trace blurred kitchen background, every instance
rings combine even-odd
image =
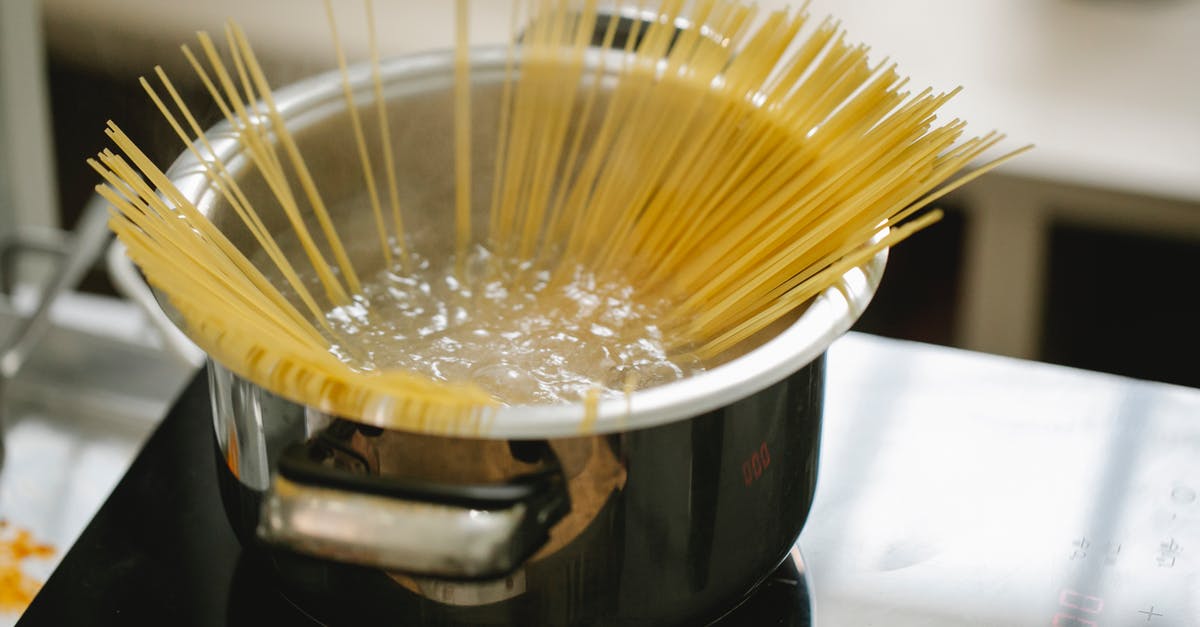
[[[949,111],[970,121],[969,131],[1005,130],[1011,147],[1034,142],[1038,149],[941,202],[948,218],[892,252],[882,288],[856,330],[1196,387],[1200,385],[1200,308],[1194,296],[1200,262],[1200,0],[813,0],[810,12],[840,16],[851,40],[871,42],[874,60],[891,56],[916,87],[965,88]],[[9,340],[63,254],[79,248],[68,235],[87,205],[97,178],[84,162],[105,145],[104,124],[111,117],[164,166],[182,150],[136,82],[160,63],[187,92],[197,93],[177,47],[201,28],[218,33],[229,16],[243,23],[276,86],[334,66],[321,0],[166,2],[159,0],[1,0],[0,9],[0,270],[0,340]],[[65,550],[115,482],[191,370],[187,360],[160,350],[162,341],[133,305],[120,301],[102,255],[55,310],[49,335],[10,384],[0,387],[8,431],[6,465],[0,477],[0,518],[34,530],[40,538]],[[451,3],[375,0],[386,54],[445,46],[451,39]],[[475,0],[474,38],[494,42],[507,23],[507,3]],[[361,2],[338,0],[344,33],[361,27]],[[365,59],[365,39],[347,35],[353,59]],[[53,558],[26,569],[34,581],[51,569]]]
[[[877,59],[890,55],[917,85],[966,89],[951,106],[977,133],[996,128],[1009,133],[1012,145],[1037,143],[1037,150],[943,203],[950,210],[947,221],[893,252],[883,289],[858,329],[869,332],[1195,386],[1200,383],[1191,355],[1200,347],[1200,330],[1190,296],[1200,262],[1200,3],[1193,0],[908,0],[903,2],[823,0],[812,3],[813,15],[836,14],[854,39],[871,43]],[[177,48],[201,28],[219,32],[227,16],[241,21],[268,62],[274,84],[284,84],[333,65],[321,2],[223,0],[198,3],[114,0],[5,1],[5,191],[3,215],[15,214],[17,226],[72,227],[96,179],[83,160],[102,146],[104,121],[115,119],[165,163],[181,150],[135,82],[160,62],[184,85],[189,77]],[[449,4],[377,0],[387,51],[396,53],[446,44],[449,34]],[[506,21],[502,2],[476,0],[479,6],[495,5],[496,21],[476,19],[476,34],[491,35]],[[342,1],[344,29],[358,25],[357,0]],[[93,273],[84,288],[106,293],[104,273]],[[352,50],[362,59],[366,44],[351,35]]]

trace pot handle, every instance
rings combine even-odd
[[[317,557],[423,576],[469,579],[492,579],[510,574],[547,541],[550,528],[570,510],[566,481],[556,457],[545,442],[540,442],[547,463],[536,471],[493,483],[457,484],[356,473],[322,464],[308,444],[293,444],[281,455],[271,487],[264,498],[257,535],[265,542]]]

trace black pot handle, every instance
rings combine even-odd
[[[317,438],[308,443],[294,444],[284,451],[263,502],[257,536],[267,543],[321,558],[424,576],[463,579],[492,579],[510,574],[547,541],[550,528],[571,509],[564,476],[556,457],[546,442],[522,443],[539,447],[544,463],[535,471],[494,483],[462,484],[367,474],[365,459],[360,473],[324,464],[330,442]]]

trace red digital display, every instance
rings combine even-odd
[[[1095,596],[1085,594],[1072,590],[1061,590],[1058,601],[1058,607],[1063,609],[1055,614],[1051,624],[1057,627],[1095,627],[1097,623],[1097,617],[1102,612],[1104,605],[1103,599]]]
[[[770,464],[771,458],[769,450],[766,441],[763,441],[758,448],[742,465],[742,470],[744,482],[747,487],[751,485],[760,477]]]

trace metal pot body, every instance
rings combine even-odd
[[[799,534],[810,509],[816,479],[825,363],[822,357],[778,383],[735,403],[690,419],[644,429],[547,441],[562,463],[572,508],[550,531],[547,543],[509,575],[496,579],[460,580],[419,577],[313,558],[266,545],[257,537],[265,501],[279,457],[289,446],[311,440],[323,422],[304,409],[239,378],[218,365],[209,365],[224,500],[230,520],[247,548],[272,561],[288,596],[316,618],[334,623],[384,619],[409,625],[419,619],[430,624],[555,624],[705,624],[731,609],[782,560]],[[497,441],[441,437],[438,455],[446,462],[427,471],[454,473],[453,460],[477,457],[482,446],[494,446]],[[428,437],[404,432],[371,434],[378,439],[402,440]]]
[[[249,553],[271,562],[288,597],[323,622],[337,624],[387,620],[398,624],[702,624],[728,611],[783,559],[805,523],[816,483],[825,351],[867,305],[881,276],[886,256],[882,253],[796,314],[697,376],[602,402],[587,432],[580,427],[581,406],[506,407],[498,411],[488,433],[433,433],[366,426],[279,397],[213,362],[210,367],[216,447],[227,514]],[[442,210],[453,197],[452,56],[433,54],[391,61],[382,72],[397,159],[396,169],[412,232],[452,241]],[[275,93],[278,101],[338,224],[364,223],[361,170],[349,165],[352,153],[338,75],[325,75]],[[488,197],[496,111],[505,64],[504,50],[476,53],[472,73],[476,197]],[[185,154],[167,174],[237,246],[253,258],[253,240],[195,162]],[[218,125],[208,135],[251,199],[270,198],[264,182],[250,170],[232,130]],[[350,241],[350,256],[372,268],[381,264],[372,238]],[[370,71],[361,67],[350,74],[362,109],[372,106]],[[282,216],[263,216],[271,232],[284,230]]]

